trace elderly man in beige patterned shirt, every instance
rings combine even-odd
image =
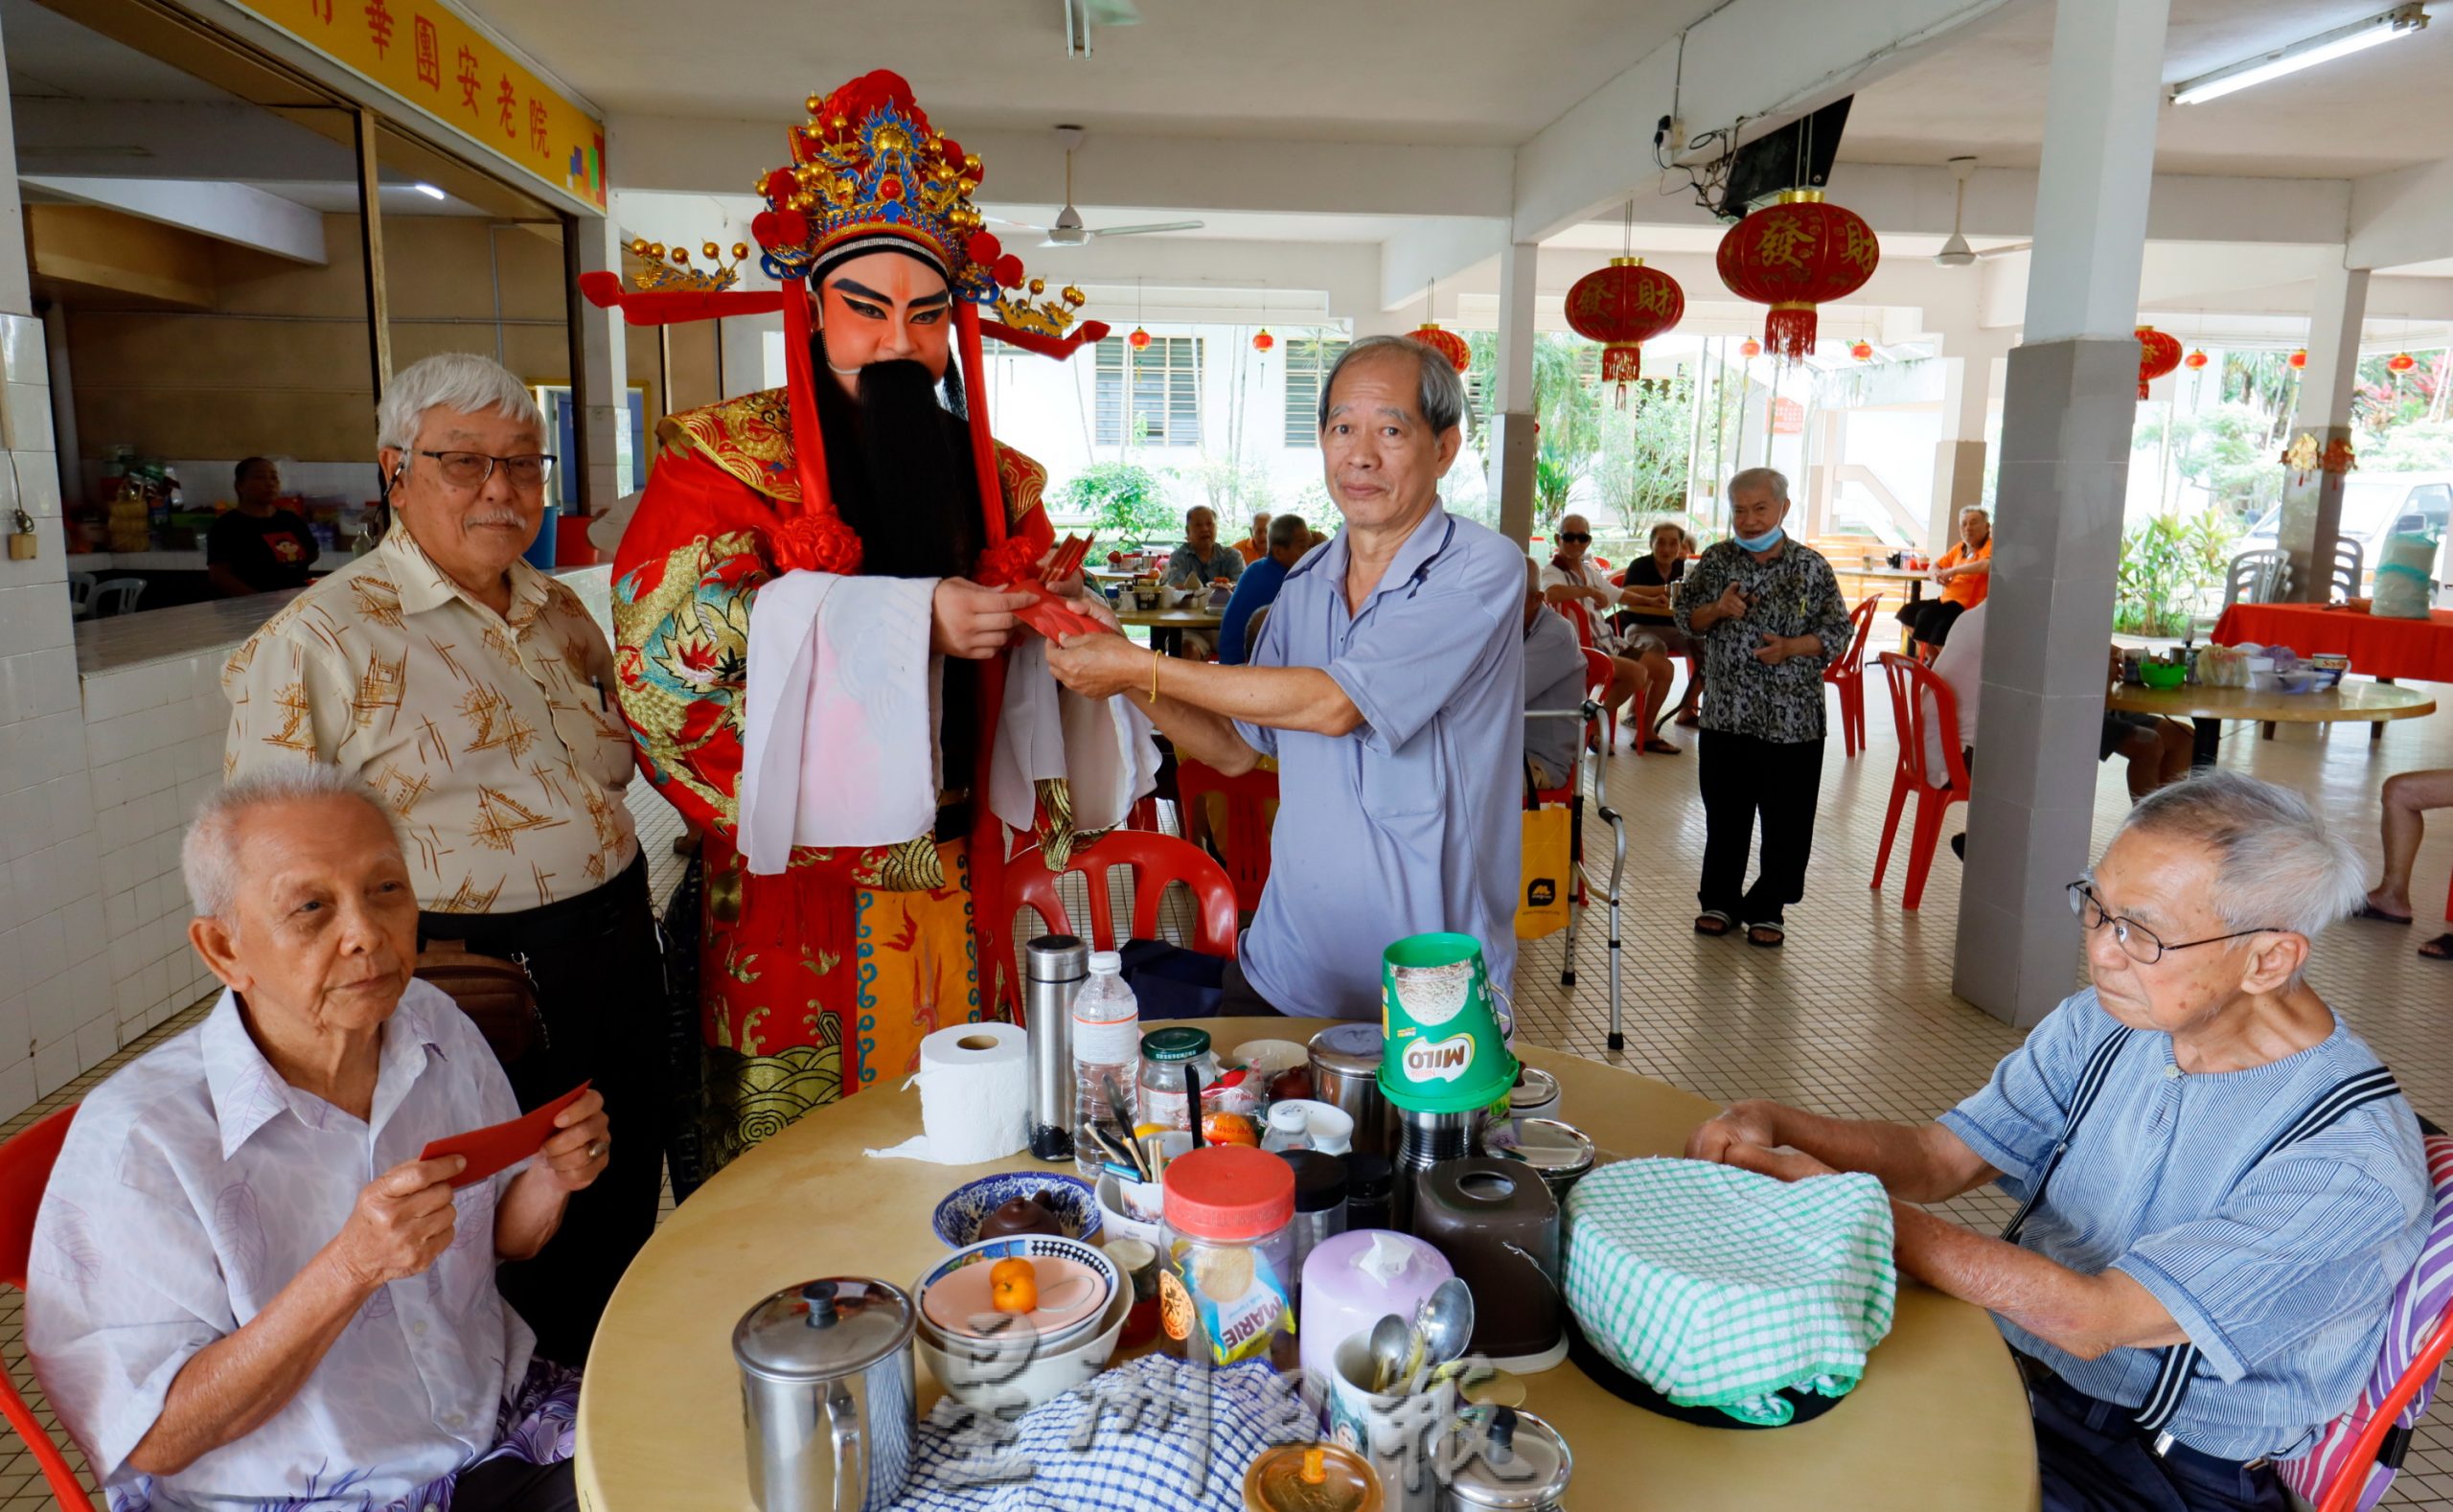
[[[611,700],[614,664],[605,636],[571,589],[521,560],[545,519],[552,465],[543,415],[517,377],[485,357],[447,353],[405,368],[386,390],[378,414],[379,459],[395,521],[378,548],[303,591],[230,659],[222,679],[233,708],[224,769],[231,777],[298,761],[332,764],[362,780],[398,813],[420,906],[420,944],[445,938],[526,967],[545,1032],[510,1071],[523,1107],[533,1107],[588,1079],[629,1134],[601,1180],[572,1203],[561,1231],[537,1259],[504,1270],[501,1286],[553,1359],[581,1363],[611,1286],[653,1229],[658,1204],[665,1089],[662,973],[644,865],[624,794],[634,768],[630,740]]]

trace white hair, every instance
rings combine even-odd
[[[2165,835],[2200,843],[2215,854],[2217,870],[2212,904],[2231,931],[2281,930],[2312,937],[2357,909],[2366,895],[2365,861],[2355,843],[2325,825],[2300,792],[2236,772],[2214,769],[2156,790],[2133,807],[2119,832]]]
[[[1737,492],[1742,488],[1760,486],[1768,488],[1775,498],[1784,503],[1789,500],[1789,483],[1784,473],[1768,467],[1757,467],[1740,470],[1731,477],[1727,489],[1727,497],[1733,504]]]
[[[201,802],[181,844],[181,871],[195,914],[236,925],[230,910],[240,892],[239,857],[241,824],[254,811],[284,804],[338,797],[359,800],[381,816],[397,847],[401,843],[395,813],[358,779],[335,767],[314,762],[256,771],[228,784]]]
[[[447,353],[425,357],[396,374],[384,389],[378,410],[378,447],[402,451],[404,459],[414,449],[426,414],[434,409],[471,414],[492,410],[535,426],[540,438],[546,434],[545,419],[530,390],[517,376],[494,360],[475,354]]]

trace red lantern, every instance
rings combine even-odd
[[[1762,350],[1761,343],[1753,337],[1749,337],[1741,344],[1740,351],[1743,357],[1751,359],[1760,355]]]
[[[2411,371],[2417,364],[2415,359],[2406,352],[2401,352],[2389,358],[2385,364],[2390,372],[2398,375]]]
[[[1684,313],[1685,299],[1679,284],[1665,273],[1644,266],[1640,258],[1620,257],[1576,282],[1567,294],[1564,310],[1569,324],[1579,335],[1604,344],[1600,368],[1601,380],[1617,384],[1617,402],[1624,405],[1627,385],[1639,378],[1640,343],[1671,328]]]
[[[2298,349],[2291,354],[2287,360],[2290,367],[2295,370],[2304,369],[2307,359],[2307,354],[2305,349]]]
[[[1426,321],[1424,325],[1410,333],[1411,338],[1433,348],[1443,355],[1459,374],[1466,372],[1471,365],[1471,353],[1468,344],[1461,336],[1441,328],[1435,322]]]
[[[2204,369],[2210,359],[2208,355],[2203,349],[2193,350],[2183,359],[2184,365],[2193,371]]]
[[[1127,337],[1127,343],[1135,352],[1145,351],[1150,345],[1153,337],[1143,329],[1137,326]]]
[[[1778,357],[1794,363],[1811,350],[1817,334],[1817,305],[1845,297],[1864,286],[1879,264],[1879,242],[1869,225],[1850,211],[1824,203],[1819,191],[1785,190],[1778,202],[1749,215],[1727,232],[1719,247],[1716,264],[1726,286],[1743,298],[1770,305],[1763,344]]]
[[[1874,354],[1874,349],[1869,342],[1860,339],[1848,348],[1851,355],[1858,360],[1863,361],[1870,360]]]
[[[1264,327],[1251,339],[1252,349],[1259,353],[1265,354],[1272,350],[1275,340]]]
[[[2140,325],[2135,331],[2141,347],[2138,396],[2142,401],[2147,397],[2149,382],[2175,370],[2181,362],[2181,348],[2177,339],[2147,325]]]

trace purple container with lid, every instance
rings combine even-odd
[[[1377,1229],[1349,1231],[1322,1240],[1303,1264],[1298,1318],[1299,1362],[1304,1370],[1324,1383],[1334,1375],[1332,1358],[1338,1346],[1354,1334],[1367,1331],[1384,1316],[1394,1313],[1410,1319],[1418,1303],[1455,1271],[1433,1246],[1410,1235]]]

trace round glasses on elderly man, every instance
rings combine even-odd
[[[2272,932],[2281,932],[2281,927],[2264,927],[2189,941],[2166,943],[2136,921],[2108,913],[2094,893],[2089,882],[2082,880],[2066,884],[2069,900],[2083,928],[2091,932],[2110,925],[2116,941],[2131,959],[2144,966],[2158,963],[2166,951],[2191,948]]]

